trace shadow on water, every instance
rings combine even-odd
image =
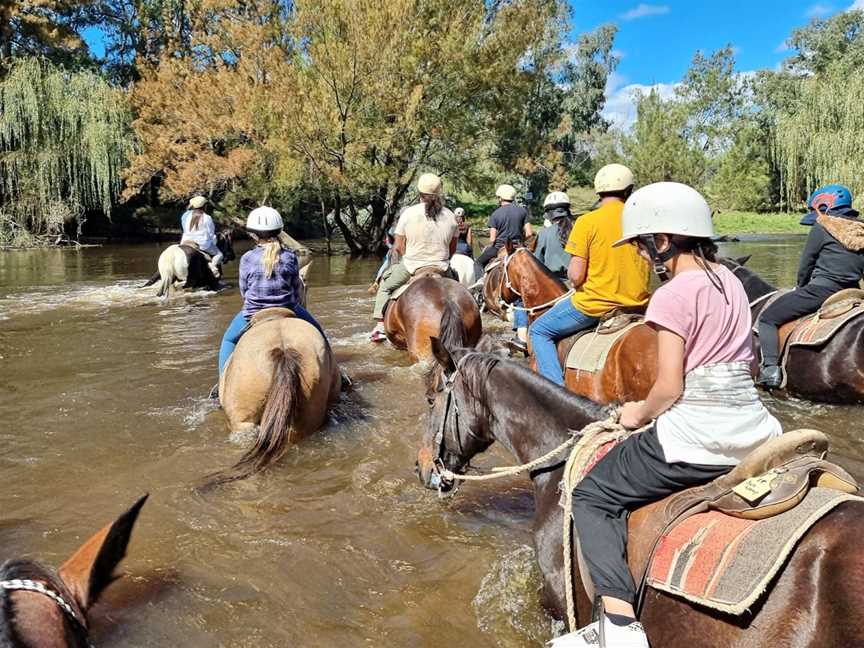
[[[316,258],[310,272],[309,306],[329,333],[338,358],[354,381],[354,389],[340,399],[323,431],[289,450],[277,466],[263,474],[201,497],[189,486],[208,471],[230,465],[242,449],[230,441],[223,414],[204,398],[215,380],[218,340],[242,303],[236,288],[221,292],[178,296],[162,302],[136,288],[153,270],[160,246],[120,246],[80,250],[0,254],[0,438],[6,487],[0,490],[0,535],[6,555],[29,555],[57,566],[86,537],[145,490],[153,494],[140,519],[122,570],[128,575],[108,590],[94,620],[99,645],[268,646],[452,645],[493,646],[539,645],[550,635],[550,620],[539,607],[537,570],[530,545],[531,494],[526,480],[464,486],[454,499],[442,500],[419,486],[413,468],[426,414],[422,367],[412,365],[404,353],[368,342],[372,297],[365,291],[378,265],[377,259]],[[863,456],[860,410],[769,397],[768,403],[787,426],[823,428],[852,472],[864,476],[856,459]],[[754,254],[751,266],[783,285],[792,284],[802,240],[772,239],[723,245],[726,255]],[[513,463],[501,448],[478,460],[480,467]],[[228,281],[236,284],[237,263],[226,267]],[[507,326],[489,321],[497,335],[509,335]]]

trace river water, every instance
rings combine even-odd
[[[238,290],[177,296],[164,303],[139,286],[155,267],[158,245],[0,252],[0,475],[0,558],[27,556],[57,567],[81,542],[146,492],[151,492],[121,570],[127,575],[109,589],[92,612],[94,642],[101,646],[428,646],[443,644],[479,646],[537,646],[550,636],[551,623],[538,604],[539,579],[530,547],[531,498],[527,480],[468,485],[454,499],[442,500],[419,486],[412,469],[425,414],[421,367],[411,365],[405,353],[366,342],[372,298],[365,292],[377,262],[317,256],[310,272],[309,307],[330,334],[339,360],[355,381],[354,392],[342,397],[323,432],[295,447],[268,473],[201,496],[190,487],[202,474],[231,464],[243,449],[230,441],[223,414],[204,399],[215,380],[217,350],[222,331],[241,305]],[[766,401],[788,427],[817,427],[831,435],[838,460],[859,477],[863,476],[864,438],[859,410],[770,397]],[[725,255],[754,254],[750,265],[779,285],[792,285],[803,238],[747,241],[723,246]],[[498,448],[477,463],[488,466],[512,461]],[[227,266],[227,280],[236,282],[237,264]]]

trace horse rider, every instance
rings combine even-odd
[[[388,248],[381,265],[376,273],[374,282],[369,286],[368,291],[371,294],[376,294],[378,290],[382,276],[391,264],[392,251],[395,241],[395,227],[390,227],[384,238],[384,244]]]
[[[758,446],[782,433],[780,424],[762,404],[752,378],[751,318],[748,298],[741,283],[730,270],[717,263],[710,207],[698,191],[680,183],[662,182],[646,186],[631,195],[623,209],[623,237],[615,244],[631,248],[651,263],[663,283],[651,298],[645,322],[657,331],[657,377],[645,401],[626,403],[621,410],[620,425],[634,430],[654,421],[652,427],[626,438],[597,463],[573,491],[573,521],[590,578],[604,611],[599,621],[551,642],[555,648],[598,647],[600,635],[608,648],[649,648],[647,638],[634,613],[636,589],[627,561],[627,519],[630,511],[681,490],[709,482],[724,474]]]
[[[859,214],[852,206],[852,195],[848,188],[837,183],[816,189],[808,200],[809,213],[802,219],[801,224],[812,226],[801,256],[795,290],[781,296],[768,306],[759,317],[758,328],[762,357],[757,384],[769,389],[779,388],[782,382],[778,328],[783,324],[818,311],[826,299],[836,292],[846,288],[857,288],[864,272],[864,222],[857,219]]]
[[[473,234],[471,224],[465,219],[465,211],[462,207],[458,207],[453,211],[458,229],[458,238],[457,242],[456,253],[464,255],[473,258]]]
[[[395,239],[390,267],[382,275],[374,306],[373,319],[377,321],[370,337],[373,342],[382,342],[386,337],[383,325],[384,309],[393,292],[408,282],[419,268],[432,266],[444,271],[449,270],[449,261],[457,246],[458,230],[454,214],[443,205],[443,183],[439,177],[431,173],[420,175],[417,186],[420,202],[407,208],[400,214],[395,230]]]
[[[561,279],[566,279],[571,256],[564,249],[574,221],[570,209],[570,199],[566,192],[552,191],[546,197],[543,204],[544,214],[544,222],[549,224],[539,231],[534,255],[544,266]],[[524,310],[519,310],[523,302],[517,300],[513,325],[517,335],[509,344],[517,350],[527,353],[529,314]]]
[[[230,323],[223,336],[219,353],[219,374],[221,375],[240,338],[247,328],[254,313],[267,308],[280,307],[291,309],[297,317],[314,326],[327,341],[326,335],[322,327],[301,304],[303,289],[296,253],[292,250],[284,248],[278,237],[285,225],[278,211],[270,207],[258,207],[249,213],[246,224],[246,231],[258,237],[257,245],[241,257],[239,272],[239,286],[243,301],[243,307]]]
[[[212,217],[203,210],[208,200],[204,197],[199,195],[192,198],[187,205],[187,209],[181,216],[181,225],[182,229],[181,246],[190,244],[211,257],[208,264],[214,276],[218,279],[221,275],[221,266],[223,259],[223,253],[218,249],[215,227]]]
[[[648,303],[649,267],[632,246],[613,248],[613,243],[621,237],[621,216],[624,204],[633,191],[634,183],[632,172],[624,165],[610,164],[601,168],[595,176],[594,187],[600,198],[599,207],[575,220],[564,250],[571,255],[567,273],[575,291],[571,298],[560,301],[532,324],[529,333],[539,373],[559,385],[564,385],[562,368],[558,358],[556,343],[561,339],[597,325],[601,317],[620,307],[641,307]]]
[[[477,261],[482,269],[496,256],[503,245],[508,241],[522,241],[530,237],[533,233],[531,224],[529,222],[529,213],[525,207],[515,202],[517,194],[516,189],[510,185],[502,184],[496,189],[496,196],[499,207],[491,213],[488,225],[490,243],[481,253]]]

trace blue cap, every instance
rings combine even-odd
[[[808,199],[808,208],[811,210],[801,219],[800,224],[811,226],[815,224],[818,216],[817,210],[824,212],[840,212],[835,215],[845,215],[845,213],[852,205],[852,194],[848,188],[839,184],[831,184],[817,188]]]

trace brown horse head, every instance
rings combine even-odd
[[[108,585],[115,580],[114,569],[125,556],[128,543],[139,513],[148,496],[144,495],[128,510],[85,542],[56,572],[35,562],[27,560],[8,560],[0,568],[0,645],[9,647],[82,648],[89,646],[87,612]]]

